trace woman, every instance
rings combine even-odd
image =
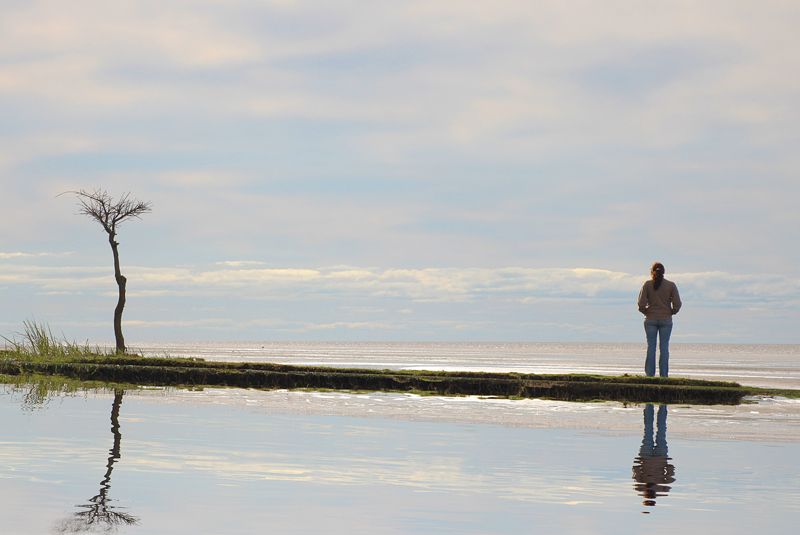
[[[672,329],[672,316],[678,313],[682,305],[677,287],[674,283],[664,278],[665,268],[660,262],[655,262],[651,269],[651,280],[645,281],[638,298],[638,310],[645,315],[644,327],[647,340],[647,352],[645,364],[645,371],[647,376],[655,376],[655,365],[656,343],[658,338],[660,352],[659,361],[659,376],[668,377],[669,341]]]

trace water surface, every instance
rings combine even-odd
[[[800,402],[769,398],[736,407],[660,406],[412,396],[405,394],[357,394],[217,389],[189,391],[90,392],[53,397],[37,404],[25,399],[26,388],[5,387],[0,395],[0,412],[6,430],[0,444],[0,496],[5,504],[0,531],[19,535],[82,531],[93,514],[95,531],[110,527],[112,517],[118,532],[131,534],[274,533],[390,534],[413,533],[671,533],[691,527],[693,532],[793,533],[800,508],[800,477],[796,463],[800,449]]]

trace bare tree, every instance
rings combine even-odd
[[[130,193],[126,193],[116,200],[105,190],[97,189],[92,192],[83,190],[68,192],[77,196],[80,206],[80,213],[93,219],[99,223],[107,234],[113,255],[115,277],[118,287],[118,301],[114,313],[114,329],[117,354],[125,353],[126,349],[121,324],[123,310],[126,302],[126,285],[127,279],[121,274],[118,248],[119,244],[116,240],[118,226],[124,221],[131,218],[140,218],[144,214],[151,211],[151,203],[137,200],[131,197]]]

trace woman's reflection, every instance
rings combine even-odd
[[[80,510],[64,521],[56,529],[56,533],[81,533],[87,531],[111,532],[121,525],[132,525],[138,522],[137,518],[111,505],[112,499],[108,496],[111,486],[111,477],[115,463],[121,458],[121,436],[119,420],[120,409],[124,393],[124,390],[115,390],[115,394],[111,414],[111,429],[113,436],[113,445],[109,452],[106,469],[98,494],[89,499],[89,503],[77,506]]]
[[[667,429],[667,405],[659,405],[656,423],[655,441],[654,437],[654,408],[653,404],[646,404],[644,410],[644,435],[639,454],[634,460],[633,471],[633,478],[636,482],[634,486],[637,492],[644,498],[643,505],[648,506],[655,506],[657,497],[666,496],[671,489],[671,485],[675,480],[675,468],[669,461],[666,433]]]

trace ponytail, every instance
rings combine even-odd
[[[664,279],[665,268],[661,262],[655,262],[652,266],[651,271],[651,275],[654,285],[654,289],[658,290],[662,283]]]

